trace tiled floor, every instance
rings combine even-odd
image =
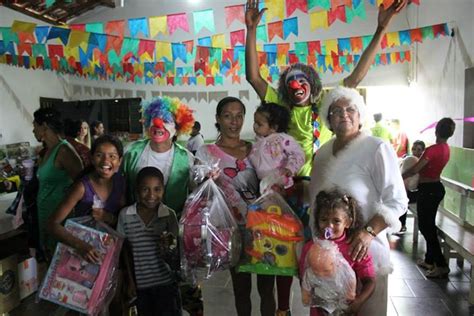
[[[400,237],[391,235],[391,243],[392,251],[391,256],[395,271],[389,277],[389,301],[388,316],[443,316],[448,315],[455,316],[474,315],[474,306],[470,306],[467,300],[470,286],[469,272],[471,268],[466,261],[462,270],[457,267],[454,259],[450,263],[451,272],[448,280],[440,280],[434,281],[425,278],[421,270],[415,264],[416,258],[421,257],[424,251],[424,240],[420,236],[420,244],[414,255],[413,253],[412,234],[408,233]],[[231,316],[236,314],[233,304],[233,295],[229,272],[221,272],[213,275],[211,279],[203,283],[203,293],[205,305],[205,315],[219,315]],[[10,316],[29,315],[49,315],[54,316],[65,315],[64,310],[59,310],[44,302],[38,304],[34,303],[34,297],[30,297],[20,306],[12,312]],[[292,316],[308,315],[308,310],[302,306],[299,288],[295,280],[292,290],[291,299]],[[259,299],[255,286],[252,292],[253,315],[259,315],[258,308]],[[407,225],[409,233],[411,230],[412,222],[409,218]]]

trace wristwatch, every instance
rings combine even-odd
[[[377,235],[374,230],[372,226],[367,225],[367,226],[364,227],[365,231],[367,232],[374,237],[377,237]]]

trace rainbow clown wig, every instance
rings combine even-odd
[[[182,104],[178,98],[162,97],[157,97],[150,101],[142,101],[141,105],[142,107],[143,124],[147,130],[151,125],[161,121],[165,128],[170,132],[171,136],[177,136],[190,134],[195,120],[193,114],[193,110],[183,103]]]

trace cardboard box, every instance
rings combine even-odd
[[[38,269],[37,262],[35,258],[31,257],[23,261],[18,264],[19,293],[21,300],[32,294],[37,291],[38,287]]]
[[[0,260],[0,314],[7,313],[20,304],[19,288],[18,283],[18,260],[16,254]]]

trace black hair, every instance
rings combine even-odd
[[[243,109],[244,115],[246,111],[246,109],[244,103],[238,98],[230,96],[229,96],[220,100],[217,105],[216,110],[216,115],[219,116],[220,116],[224,109],[227,104],[235,102],[240,103]],[[215,125],[216,129],[220,132],[220,126],[216,121]]]
[[[90,126],[91,134],[94,135],[95,135],[95,128],[99,126],[100,124],[104,124],[100,121],[96,120],[94,121],[90,124]]]
[[[256,112],[264,114],[267,119],[269,126],[275,130],[280,133],[285,133],[287,132],[290,119],[290,114],[289,110],[285,107],[274,103],[262,103],[256,110]]]
[[[123,147],[122,143],[117,137],[110,135],[105,134],[97,138],[92,144],[90,151],[90,154],[92,157],[99,146],[106,143],[111,144],[115,147],[120,158],[123,156]]]
[[[82,123],[78,120],[74,120],[69,118],[66,119],[65,118],[63,122],[64,126],[64,132],[65,136],[75,138],[79,135],[81,128]]]
[[[345,211],[349,219],[353,221],[347,232],[347,236],[349,236],[355,231],[363,226],[362,215],[361,210],[356,200],[352,197],[347,194],[336,188],[329,191],[320,191],[316,197],[314,215],[314,223],[315,231],[318,235],[323,233],[319,231],[319,226],[318,222],[321,215],[333,210],[337,208],[341,209]]]
[[[414,141],[412,146],[421,146],[423,150],[424,151],[426,147],[426,144],[421,140],[417,140],[415,141]]]
[[[158,178],[163,185],[164,185],[164,177],[162,173],[158,168],[150,166],[141,169],[138,173],[136,179],[136,188],[138,189],[143,181],[144,179],[153,177],[154,178]]]
[[[45,123],[54,133],[59,134],[61,133],[63,128],[63,124],[61,120],[61,115],[59,111],[53,108],[41,108],[37,110],[36,110],[33,115],[34,116],[34,120],[37,124],[41,125]]]
[[[382,113],[375,113],[373,116],[375,122],[379,122],[382,118]]]
[[[441,137],[439,138],[447,139],[453,135],[455,130],[455,123],[451,118],[445,117],[438,121],[435,131],[436,136]]]
[[[309,84],[311,88],[311,96],[313,99],[319,97],[322,89],[322,86],[320,78],[318,74],[314,68],[305,64],[299,63],[295,63],[284,70],[281,74],[279,79],[278,88],[278,92],[283,102],[291,107],[293,106],[288,90],[286,82],[286,77],[290,71],[296,69],[302,71],[306,76],[308,80]]]
[[[193,128],[195,128],[199,130],[201,129],[201,125],[200,122],[196,121],[195,120]]]

